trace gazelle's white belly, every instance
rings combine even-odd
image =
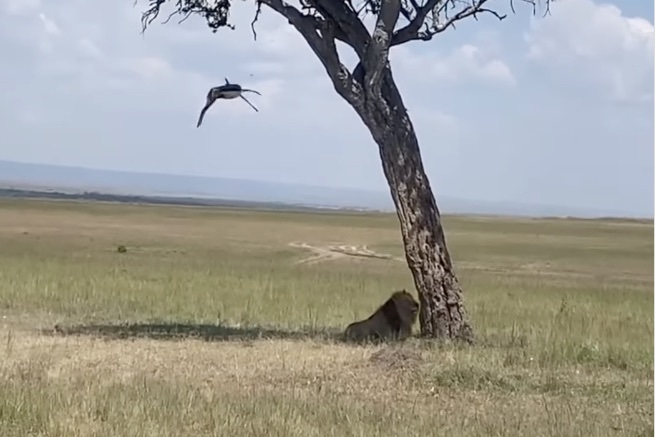
[[[222,93],[225,99],[232,99],[240,96],[241,92],[239,91],[225,91]]]

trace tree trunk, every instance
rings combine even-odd
[[[439,211],[426,174],[424,170],[417,138],[413,126],[390,71],[387,66],[381,98],[377,101],[367,101],[365,106],[356,110],[369,129],[379,148],[383,168],[399,218],[407,263],[413,276],[420,303],[419,319],[422,336],[473,342],[473,333],[463,304],[462,291],[452,265],[443,230]]]

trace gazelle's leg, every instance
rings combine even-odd
[[[217,98],[217,92],[212,88],[208,93],[206,99],[206,103],[201,112],[197,123],[197,127],[200,127],[206,112],[209,108],[214,103]]]
[[[202,123],[205,113],[209,107],[209,106],[206,105],[201,111],[197,122],[197,126],[195,127],[199,128]]]
[[[251,103],[242,95],[239,96],[247,103],[257,112],[258,112],[258,109]]]
[[[242,89],[242,92],[251,92],[261,96],[261,93],[255,90],[251,89]]]

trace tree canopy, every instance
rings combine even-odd
[[[290,15],[297,19],[300,14],[316,24],[323,20],[340,17],[339,24],[346,26],[341,28],[346,31],[349,25],[355,25],[355,18],[362,18],[369,14],[385,16],[387,25],[391,19],[397,21],[401,16],[407,24],[393,33],[390,45],[394,46],[413,40],[429,41],[435,35],[455,26],[456,22],[472,16],[476,19],[478,14],[489,13],[501,20],[507,16],[485,6],[490,0],[365,0],[357,2],[352,0],[299,0],[299,9],[282,0],[253,0],[257,8],[252,24],[253,30],[263,4],[285,16]],[[175,15],[181,15],[183,21],[194,14],[204,17],[209,28],[216,31],[222,27],[234,28],[229,19],[231,0],[175,0],[175,7],[166,21]],[[165,3],[172,3],[172,0],[148,0],[149,8],[143,13],[142,22],[144,31],[158,16],[161,8]],[[535,13],[538,4],[538,0],[516,0],[531,5]],[[352,44],[337,31],[334,36],[354,48]],[[548,13],[550,1],[544,0],[545,8],[544,13]],[[514,0],[508,0],[510,8],[515,13]]]
[[[265,6],[285,17],[304,38],[324,66],[338,93],[354,107],[360,105],[366,94],[379,94],[383,82],[379,80],[388,61],[388,52],[391,47],[414,41],[429,41],[436,35],[456,26],[457,22],[472,17],[477,20],[480,14],[489,14],[502,21],[507,16],[491,8],[489,0],[297,0],[295,6],[284,0],[253,0],[256,7],[251,25],[255,39],[257,19]],[[175,16],[181,17],[180,22],[194,15],[204,18],[208,27],[214,32],[222,28],[235,29],[230,19],[231,0],[147,0],[148,6],[142,15],[143,32],[158,17],[165,5],[172,4],[172,10],[164,21],[165,23]],[[359,59],[358,64],[351,73],[341,62],[336,45],[337,40],[353,49]],[[507,0],[512,11],[514,11],[514,1],[530,5],[535,13],[539,3],[543,3],[547,14],[551,0]],[[365,17],[372,15],[375,19],[375,26],[372,35],[364,24]]]

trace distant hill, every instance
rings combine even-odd
[[[151,196],[110,194],[91,191],[77,192],[65,192],[54,190],[38,190],[7,188],[0,188],[0,198],[37,199],[70,200],[129,203],[137,204],[199,206],[206,206],[240,208],[250,208],[287,211],[291,210],[300,211],[322,211],[326,208],[270,202],[257,202],[204,198],[182,197]],[[344,209],[349,211],[358,212],[358,210]],[[327,208],[332,212],[336,208]]]
[[[34,196],[39,193],[50,192],[50,197],[63,193],[78,198],[97,198],[102,195],[111,195],[112,200],[118,200],[118,196],[137,197],[144,201],[154,201],[160,203],[206,204],[231,204],[252,203],[272,205],[292,205],[306,207],[338,208],[389,211],[394,209],[390,194],[386,191],[377,191],[290,184],[239,179],[190,176],[92,169],[77,167],[26,163],[0,160],[0,196]],[[438,196],[439,209],[444,213],[534,216],[563,216],[592,217],[609,216],[626,217],[631,216],[621,211],[576,209],[567,207],[460,199],[446,196]]]
[[[388,193],[361,190],[320,187],[248,180],[131,172],[89,169],[77,167],[23,163],[0,160],[0,187],[32,190],[37,191],[56,191],[66,193],[93,192],[118,195],[177,197],[234,200],[271,203],[304,204],[315,206],[364,208],[388,210],[393,207]]]

